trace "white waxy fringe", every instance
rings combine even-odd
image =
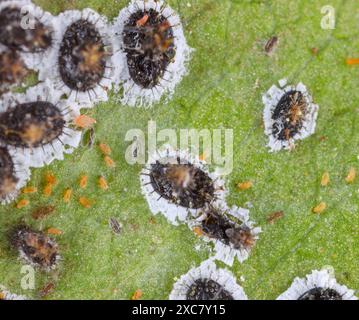
[[[49,13],[44,11],[39,7],[35,5],[29,0],[19,0],[17,1],[5,1],[0,3],[0,11],[4,8],[10,6],[18,8],[25,8],[27,14],[30,18],[34,18],[48,28],[54,37],[53,30],[54,32],[54,16]],[[32,53],[28,52],[18,52],[23,59],[27,67],[38,72],[41,67],[42,63],[44,59],[49,53],[51,49],[51,44],[50,47],[45,50],[41,52]],[[52,43],[56,40],[52,39]]]
[[[17,198],[19,194],[21,189],[25,186],[30,179],[31,175],[31,173],[30,169],[28,165],[28,159],[22,154],[17,153],[14,149],[11,149],[7,147],[9,153],[11,157],[14,164],[14,175],[18,180],[18,181],[16,185],[15,191],[9,194],[5,197],[4,198],[0,198],[0,204],[4,205],[9,203],[13,201]],[[0,145],[0,146],[4,147],[4,145]]]
[[[214,244],[214,256],[210,258],[212,259],[221,261],[230,266],[232,266],[236,258],[241,263],[246,260],[249,256],[251,250],[244,248],[237,249],[233,247],[233,244],[228,244],[228,245],[217,239],[211,238],[205,235],[201,236],[204,241],[209,242]],[[240,224],[249,228],[256,241],[259,239],[259,235],[261,231],[261,227],[255,227],[255,223],[250,220],[249,213],[248,209],[241,208],[233,206],[229,209],[225,203],[224,205],[218,206],[217,209],[223,212],[225,212],[230,216],[234,217],[234,223],[237,220],[243,224]],[[201,216],[194,220],[190,220],[188,223],[189,228],[192,230],[196,227],[201,227],[201,222],[207,218],[207,214],[203,213]],[[240,226],[238,223],[238,227]]]
[[[127,7],[120,11],[119,15],[112,26],[112,35],[115,53],[113,57],[114,65],[119,64],[125,66],[116,73],[115,84],[117,91],[123,83],[124,94],[121,103],[131,106],[141,106],[148,107],[157,102],[166,94],[169,100],[174,92],[176,86],[187,73],[187,64],[191,57],[193,50],[187,44],[180,18],[172,9],[161,0],[156,1],[154,0],[133,0]],[[145,89],[138,85],[132,80],[128,69],[126,52],[124,52],[123,35],[124,28],[131,15],[136,12],[144,9],[146,10],[153,9],[166,17],[173,28],[175,49],[176,49],[176,55],[173,62],[170,63],[159,84],[155,87],[151,89]]]
[[[264,119],[265,133],[269,138],[268,146],[272,152],[284,149],[289,150],[293,147],[296,140],[302,140],[315,133],[317,115],[318,115],[319,106],[313,103],[313,100],[306,87],[303,83],[300,83],[295,86],[291,85],[286,85],[287,83],[286,78],[279,81],[279,87],[274,85],[269,89],[267,93],[263,95],[262,100],[265,106],[263,117]],[[302,93],[307,104],[307,109],[308,111],[303,122],[303,127],[294,137],[287,141],[279,140],[273,133],[273,126],[276,121],[271,118],[277,105],[284,94],[293,90],[298,91]]]
[[[95,103],[103,101],[108,101],[108,92],[112,87],[114,71],[114,67],[112,57],[112,44],[109,35],[110,33],[107,22],[107,18],[100,15],[91,9],[87,8],[82,11],[73,10],[65,11],[53,19],[54,33],[54,37],[55,41],[51,50],[43,60],[41,64],[38,68],[39,72],[39,80],[43,80],[50,79],[54,84],[55,90],[59,91],[62,95],[66,94],[69,102],[75,102],[80,103],[82,108],[89,108],[93,107]],[[63,81],[60,75],[58,59],[60,54],[60,48],[66,31],[68,27],[80,19],[84,19],[93,24],[94,24],[101,37],[107,52],[110,55],[106,57],[106,65],[104,75],[99,84],[94,88],[85,92],[77,91],[68,87]]]
[[[30,300],[27,297],[10,293],[4,286],[0,285],[0,295],[2,295],[4,300]]]
[[[227,291],[231,294],[234,300],[248,300],[248,299],[242,287],[238,285],[235,278],[232,273],[225,269],[218,269],[213,261],[209,260],[205,260],[199,267],[190,269],[188,273],[184,275],[175,283],[172,291],[169,297],[170,300],[186,300],[188,290],[192,284],[194,284],[196,280],[203,279],[209,279],[214,281],[221,285]]]
[[[63,131],[59,138],[52,143],[32,149],[28,148],[19,148],[8,145],[8,149],[17,157],[24,159],[24,166],[38,168],[48,165],[55,160],[64,160],[64,154],[70,154],[79,146],[81,139],[81,132],[67,127]],[[67,126],[71,124],[74,119],[79,115],[80,106],[76,103],[65,100],[61,100],[60,93],[54,89],[49,81],[47,81],[34,87],[29,88],[25,94],[14,94],[16,95],[7,94],[0,102],[0,112],[4,112],[18,104],[19,104],[37,101],[45,101],[53,104],[62,111]]]
[[[215,191],[214,197],[216,197],[218,202],[224,201],[226,192],[224,189],[224,182],[216,172],[211,173],[207,170],[205,162],[183,150],[175,150],[169,145],[165,145],[154,154],[151,155],[146,166],[142,171],[140,176],[142,193],[145,197],[148,203],[151,212],[155,215],[159,213],[163,214],[171,224],[178,225],[179,222],[184,222],[189,216],[196,216],[198,209],[192,209],[180,206],[170,202],[166,199],[162,198],[154,189],[151,183],[151,179],[148,175],[151,169],[151,164],[155,164],[158,161],[164,161],[168,163],[168,160],[176,160],[178,156],[181,160],[192,164],[203,171],[207,173],[209,177],[213,180]]]
[[[319,271],[314,269],[311,274],[307,275],[306,278],[295,278],[292,284],[289,289],[280,295],[276,300],[296,300],[308,291],[317,287],[320,287],[324,289],[332,289],[336,291],[341,295],[343,300],[355,300],[359,299],[354,295],[354,290],[348,289],[346,286],[338,284],[333,274],[331,274],[329,270],[325,269]]]

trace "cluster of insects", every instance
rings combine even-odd
[[[121,102],[131,105],[152,105],[165,95],[170,96],[187,71],[187,66],[192,50],[187,44],[179,16],[161,0],[134,0],[120,12],[117,19],[111,24],[102,16],[90,9],[79,11],[66,11],[55,17],[26,0],[14,1],[1,1],[0,9],[0,203],[7,203],[15,199],[20,191],[24,194],[37,193],[36,187],[25,187],[30,177],[30,168],[45,166],[71,152],[81,144],[82,130],[88,130],[88,146],[92,147],[95,140],[94,125],[96,120],[80,112],[81,108],[91,108],[98,102],[107,100],[109,90],[122,91]],[[247,259],[261,231],[249,218],[249,210],[236,207],[229,208],[225,200],[226,189],[220,175],[210,172],[204,162],[182,151],[167,147],[152,156],[141,174],[142,191],[153,214],[160,212],[173,224],[185,222],[194,233],[214,245],[214,258],[232,266],[236,258],[241,263]],[[314,133],[318,108],[303,83],[293,86],[281,80],[278,87],[274,86],[263,96],[265,132],[268,136],[270,150],[293,149],[295,141],[303,139]],[[243,289],[229,271],[220,268],[210,259],[190,271],[175,283],[170,298],[192,300],[247,300]],[[41,270],[49,271],[57,268],[60,260],[59,245],[50,235],[62,235],[62,230],[50,228],[45,232],[35,230],[25,225],[20,225],[10,232],[9,239],[11,246],[25,262]],[[291,288],[279,297],[303,300],[338,300],[355,298],[353,291],[336,283],[328,271],[315,271],[305,279],[296,279]],[[11,93],[13,86],[22,84],[30,70],[38,71],[40,83],[21,94]],[[31,215],[34,220],[42,220],[56,211],[53,205],[34,208]],[[107,167],[115,167],[110,147],[100,142],[99,147]],[[57,183],[56,177],[47,173],[43,194],[50,197]],[[121,234],[122,224],[112,216],[108,224],[115,236]],[[265,46],[265,53],[271,56],[278,44],[278,37],[272,37]],[[24,6],[31,17],[32,27],[23,28]],[[66,188],[63,193],[63,201],[68,204],[73,196],[73,188]],[[93,201],[81,195],[77,200],[82,207],[90,208]],[[99,189],[106,190],[110,187],[105,177],[100,176],[97,181]],[[79,179],[79,189],[86,189],[89,176],[82,174]],[[48,283],[39,295],[46,296],[54,289],[54,283]],[[29,200],[23,198],[15,205],[19,209],[29,206]],[[269,216],[270,223],[283,216],[282,211]],[[312,212],[319,213],[326,209],[325,203],[320,203]],[[238,186],[241,191],[252,187],[251,181]],[[355,170],[346,177],[348,184],[355,180]],[[330,183],[328,176],[322,178],[322,186]],[[143,293],[139,290],[134,295],[134,299],[139,299]],[[0,299],[10,296],[0,293]],[[298,286],[303,291],[298,295]]]
[[[13,189],[19,190],[29,178],[28,167],[40,167],[51,162],[55,159],[63,159],[63,154],[78,146],[80,141],[78,132],[72,128],[83,129],[86,125],[81,124],[87,120],[79,114],[81,107],[92,107],[97,101],[106,101],[108,97],[107,93],[113,86],[118,91],[122,84],[136,85],[136,91],[124,90],[124,96],[130,103],[151,104],[161,98],[163,94],[173,92],[174,87],[184,75],[191,50],[187,45],[184,37],[180,20],[176,13],[162,1],[132,1],[127,8],[123,9],[114,23],[109,25],[106,18],[89,9],[81,11],[66,11],[56,17],[36,6],[28,0],[4,1],[0,4],[0,91],[2,97],[0,105],[0,143],[5,148],[9,148],[10,158],[13,150],[22,155],[22,159],[11,159],[23,167],[18,172],[26,171],[20,179],[17,175],[18,171],[7,160],[2,185],[1,199],[5,202],[12,200]],[[22,84],[29,70],[38,71],[40,84],[30,89],[24,94],[13,95],[10,91],[13,85]],[[106,155],[105,160],[108,166],[114,166],[112,159]],[[173,74],[165,79],[166,73]],[[148,89],[152,93],[156,94],[148,95]],[[101,183],[105,188],[105,180]],[[170,70],[177,70],[176,74]]]
[[[175,150],[170,145],[166,145],[150,158],[147,165],[140,174],[142,191],[153,214],[161,213],[173,224],[185,222],[193,232],[205,241],[215,243],[215,258],[228,264],[232,265],[236,257],[240,261],[247,259],[251,250],[254,246],[260,232],[260,228],[254,226],[253,222],[249,220],[249,210],[235,207],[229,209],[225,200],[226,191],[223,180],[214,172],[209,172],[205,162],[183,150]]]
[[[122,11],[114,24],[110,25],[105,18],[90,9],[79,11],[67,11],[55,17],[34,5],[28,0],[19,1],[1,1],[0,6],[0,197],[0,202],[5,204],[16,199],[19,194],[29,195],[37,192],[37,188],[29,186],[25,187],[30,178],[30,168],[48,166],[54,159],[62,160],[65,153],[70,153],[81,144],[82,130],[90,131],[89,144],[94,145],[94,136],[93,125],[96,121],[88,116],[80,114],[80,109],[92,107],[99,101],[106,101],[108,91],[113,87],[118,91],[124,82],[135,81],[141,90],[154,89],[158,85],[165,89],[161,94],[143,97],[138,93],[132,92],[130,97],[141,103],[151,104],[160,99],[166,91],[170,95],[185,73],[190,50],[181,31],[181,24],[177,15],[166,5],[159,1],[133,1],[130,6]],[[27,226],[19,226],[11,233],[10,243],[24,261],[42,270],[48,271],[56,268],[60,259],[59,247],[49,235],[61,235],[62,231],[51,227],[45,232],[34,230]],[[135,58],[136,66],[132,66],[134,56],[128,51],[129,47],[137,48],[137,40],[127,36],[130,30],[146,35],[141,45],[146,47],[146,54]],[[38,71],[40,83],[33,87],[27,89],[25,93],[12,93],[13,86],[22,85],[30,70]],[[33,209],[32,216],[34,220],[42,220],[55,211],[55,206],[50,205]],[[111,156],[111,148],[101,142],[98,147],[103,155],[105,166],[112,168],[117,166]],[[43,194],[49,198],[58,182],[53,175],[47,173]],[[179,73],[172,79],[168,77],[168,85],[160,84],[168,68],[179,68]],[[152,85],[139,81],[138,71],[143,70],[142,77],[156,72]],[[111,218],[109,224],[115,234],[121,234],[121,225],[115,218]],[[97,186],[104,191],[110,187],[104,176],[98,176]],[[78,200],[79,204],[85,208],[90,208],[94,202],[82,195]],[[68,203],[73,195],[72,187],[63,191],[63,202]],[[29,200],[24,198],[16,203],[16,208],[20,209],[29,206]],[[86,189],[88,176],[82,175],[79,182],[80,189]],[[132,16],[125,19],[122,13],[135,10]],[[176,59],[177,65],[173,67],[175,57],[183,53],[187,55]],[[176,39],[172,28],[180,28]],[[134,22],[134,28],[129,28],[136,16],[142,16]],[[148,61],[153,69],[145,71]],[[130,78],[125,74],[125,70],[131,70]],[[23,25],[24,21],[32,24],[27,27]],[[26,13],[30,19],[23,19]],[[172,16],[168,21],[165,15]]]

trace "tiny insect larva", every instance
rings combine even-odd
[[[313,213],[319,214],[325,211],[327,207],[326,203],[324,202],[320,202],[319,204],[312,209]]]
[[[57,93],[61,94],[67,101],[81,104],[81,107],[88,107],[92,108],[97,102],[108,100],[108,92],[112,87],[114,74],[119,75],[123,69],[124,62],[112,59],[114,50],[113,45],[112,36],[107,18],[91,9],[87,8],[81,11],[75,10],[66,10],[55,17],[51,17],[51,21],[54,25],[54,42],[50,55],[45,54],[39,66],[35,65],[35,69],[39,69],[39,80],[44,81],[48,80],[52,82]]]
[[[353,66],[354,65],[359,65],[359,58],[348,58],[346,61],[347,65]]]
[[[138,300],[142,298],[143,294],[142,290],[141,289],[137,289],[133,294],[131,298],[131,300]]]
[[[85,197],[81,197],[79,198],[79,202],[84,208],[88,208],[87,209],[92,207],[92,203],[93,204],[91,200]]]
[[[27,199],[23,199],[21,200],[16,204],[16,208],[19,209],[21,209],[27,207],[30,203],[31,202]]]
[[[251,188],[252,188],[253,184],[251,181],[247,181],[245,182],[239,183],[237,186],[238,189],[242,191],[247,190]]]
[[[357,173],[355,168],[353,167],[351,167],[348,174],[345,179],[347,183],[353,183],[355,181]]]
[[[102,142],[100,143],[99,144],[99,148],[101,151],[106,157],[107,154],[107,156],[111,155],[112,151],[110,147],[106,144]]]
[[[324,172],[321,179],[321,186],[323,186],[323,187],[328,185],[330,181],[330,179],[329,172]]]
[[[66,189],[64,192],[63,196],[63,200],[65,203],[69,203],[71,199],[73,191],[71,190],[73,189]]]
[[[81,189],[85,189],[87,187],[88,181],[88,176],[86,175],[82,175],[80,176],[79,185]]]
[[[85,115],[79,115],[79,116],[75,118],[74,122],[77,127],[82,128],[91,128],[96,122],[97,121],[93,118],[89,116]]]
[[[47,183],[49,184],[46,184],[43,190],[43,194],[47,197],[51,196],[53,192],[53,184]]]
[[[195,235],[199,237],[204,235],[203,229],[199,227],[195,227],[192,229]]]
[[[99,187],[103,190],[108,190],[109,187],[107,182],[105,178],[102,176],[101,175],[98,179],[98,183]]]
[[[116,164],[112,158],[108,156],[105,156],[104,159],[105,163],[107,167],[112,168],[116,167]]]
[[[45,180],[47,184],[52,185],[56,185],[57,183],[57,179],[53,173],[49,172],[45,175]]]
[[[38,191],[37,187],[31,186],[29,186],[22,189],[22,191],[23,194],[29,194],[36,193]]]
[[[62,235],[63,233],[63,231],[53,227],[52,227],[48,229],[47,229],[46,233],[50,235]]]
[[[303,125],[302,121],[306,114],[307,110],[307,104],[302,93],[298,91],[292,91],[285,94],[278,103],[277,107],[273,114],[273,119],[281,119],[280,123],[284,126],[280,129],[280,125],[274,124],[274,132],[277,132],[279,139],[288,140],[294,137],[299,131]]]

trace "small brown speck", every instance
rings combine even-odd
[[[52,228],[54,227],[50,228],[47,230],[47,234],[54,235],[62,235],[63,233],[63,231],[56,228]]]
[[[48,283],[41,289],[39,293],[40,297],[42,297],[43,298],[47,296],[53,292],[55,288],[55,286],[52,282]]]
[[[265,49],[265,52],[269,55],[274,52],[278,44],[278,40],[279,40],[277,36],[272,36],[267,42],[264,49]]]
[[[319,49],[315,47],[313,47],[312,49],[311,47],[311,52],[314,56],[318,55],[319,51]]]
[[[120,234],[122,230],[122,226],[121,225],[116,218],[112,217],[109,220],[109,225],[112,230],[115,234]]]
[[[36,208],[32,213],[31,215],[33,219],[38,220],[43,219],[55,211],[55,207],[51,205],[47,206],[45,206]]]
[[[268,223],[273,224],[278,220],[282,218],[284,216],[284,212],[282,211],[277,211],[275,212],[274,212],[268,216],[267,221]]]

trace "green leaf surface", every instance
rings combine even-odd
[[[55,282],[55,290],[47,299],[129,299],[137,288],[143,290],[143,299],[167,299],[176,279],[210,256],[209,248],[185,226],[172,226],[159,214],[151,224],[152,215],[140,191],[139,174],[142,166],[130,166],[123,157],[129,144],[124,139],[127,131],[136,127],[146,132],[149,120],[155,120],[159,130],[166,128],[177,129],[188,128],[207,129],[228,128],[234,130],[234,171],[225,179],[229,190],[228,203],[244,207],[251,203],[250,216],[263,230],[248,260],[241,264],[237,262],[231,268],[250,299],[274,299],[289,287],[295,276],[303,277],[314,269],[329,265],[334,268],[338,282],[359,290],[359,218],[358,211],[359,183],[348,184],[344,181],[350,167],[359,168],[359,67],[345,65],[346,58],[359,56],[359,9],[357,0],[331,0],[330,4],[336,9],[336,29],[323,31],[319,25],[322,18],[321,9],[329,1],[283,0],[272,1],[226,0],[173,0],[168,3],[181,15],[188,43],[196,50],[190,63],[189,73],[180,84],[170,102],[157,104],[151,109],[133,108],[119,104],[117,94],[112,94],[109,102],[100,104],[86,113],[96,119],[96,141],[103,141],[112,147],[116,168],[106,168],[98,148],[81,147],[62,162],[57,161],[47,168],[34,170],[30,184],[39,187],[39,193],[28,196],[30,206],[20,210],[11,205],[0,207],[0,282],[15,293],[37,298],[39,291],[48,282]],[[320,108],[316,133],[298,144],[293,152],[269,153],[262,123],[262,95],[274,84],[286,77],[293,83],[304,82]],[[22,264],[8,246],[6,231],[21,221],[40,229],[55,227],[63,231],[63,235],[55,237],[61,246],[62,261],[58,271],[49,274],[36,272],[36,290],[22,290],[20,285]],[[89,7],[113,19],[128,2],[112,0],[38,0],[34,2],[53,13]],[[59,182],[50,198],[41,195],[46,171],[53,171]],[[36,221],[31,218],[33,208],[46,204],[56,205],[56,212],[44,220]],[[279,46],[271,57],[264,54],[263,46],[273,34],[279,37]],[[109,217],[116,217],[123,225],[123,233],[114,236],[108,225]],[[96,202],[91,209],[83,209],[77,202],[78,196],[85,196]],[[68,187],[74,188],[74,198],[68,205],[62,202],[63,190]],[[106,177],[111,188],[107,191],[100,191],[96,182],[99,175]],[[322,200],[329,206],[323,214],[316,215],[310,210]],[[267,217],[275,211],[284,211],[284,217],[273,224],[268,224]],[[84,190],[79,190],[78,181],[80,174],[89,175],[89,186]],[[236,183],[253,180],[253,188],[238,192]],[[326,171],[330,173],[330,184],[326,187],[320,187],[321,176]],[[313,55],[310,48],[318,48],[318,55]]]

